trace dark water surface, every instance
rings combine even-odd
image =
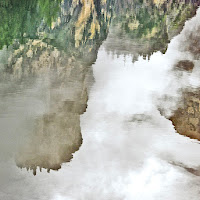
[[[200,57],[200,11],[197,12],[200,1],[179,1],[151,0],[147,1],[111,0],[61,0],[23,0],[19,1],[7,0],[0,0],[0,154],[1,158],[0,181],[0,199],[5,200],[46,199],[50,200],[111,199],[143,200],[148,199],[176,199],[181,200],[198,199],[200,181],[198,177],[200,164],[199,155],[200,146],[198,141],[189,138],[200,139],[199,119],[200,115],[200,97],[199,93],[200,77],[199,63]]]

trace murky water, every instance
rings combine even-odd
[[[0,34],[0,154],[1,158],[0,179],[0,200],[23,200],[31,199],[51,200],[64,199],[68,200],[93,199],[105,200],[109,199],[130,200],[135,199],[139,200],[174,199],[182,200],[199,199],[200,171],[199,146],[200,132],[199,126],[200,48],[199,38],[200,22],[199,1],[131,1],[125,0],[109,1],[96,1],[90,0],[74,1],[45,1],[35,0],[30,2],[26,0],[17,1],[0,1]]]

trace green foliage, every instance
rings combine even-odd
[[[4,45],[8,46],[12,43],[14,39],[18,39],[20,43],[24,43],[27,38],[37,38],[37,30],[43,19],[49,27],[51,24],[52,20],[56,18],[60,8],[60,4],[61,0],[18,0],[20,1],[12,0],[0,0],[0,50]]]
[[[51,26],[52,21],[54,21],[58,15],[58,14],[60,10],[60,8],[61,0],[38,0],[39,9],[41,17],[42,15],[44,19],[48,26]]]

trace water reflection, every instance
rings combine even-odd
[[[199,2],[193,3],[186,3],[182,1],[175,3],[172,1],[143,1],[143,3],[136,2],[132,3],[122,4],[122,1],[117,1],[116,8],[116,12],[114,12],[112,20],[112,25],[110,28],[109,41],[107,42],[106,49],[119,55],[122,54],[129,54],[133,56],[135,61],[139,55],[141,55],[149,57],[153,52],[158,51],[165,52],[168,44],[171,39],[181,31],[186,20],[191,17],[195,15],[197,6]]]
[[[16,152],[16,162],[19,167],[30,169],[36,174],[36,167],[56,170],[60,168],[62,163],[70,161],[72,154],[80,148],[83,140],[80,127],[80,115],[86,110],[89,90],[93,82],[93,75],[91,66],[96,60],[98,50],[104,39],[108,38],[104,44],[106,51],[116,54],[131,54],[134,61],[140,55],[148,56],[157,50],[165,52],[170,39],[181,31],[184,22],[195,14],[198,3],[151,1],[140,1],[130,2],[125,0],[121,1],[95,1],[91,0],[73,1],[43,1],[37,0],[29,2],[26,0],[17,2],[11,0],[0,2],[0,11],[2,18],[0,25],[0,46],[1,50],[0,55],[1,85],[0,92],[1,98],[0,113],[1,132],[2,141],[10,141],[10,137],[17,141],[6,147],[2,144],[2,152],[11,154]],[[8,125],[12,123],[13,129]]]
[[[62,163],[69,161],[72,157],[72,153],[78,150],[82,143],[82,139],[80,125],[80,115],[86,110],[89,86],[93,80],[91,65],[95,60],[97,55],[97,51],[102,41],[106,38],[110,17],[105,14],[106,10],[105,3],[98,5],[92,1],[74,2],[65,1],[61,3],[58,1],[52,1],[53,5],[40,1],[37,4],[37,15],[43,17],[38,19],[37,29],[32,30],[33,35],[28,34],[29,28],[21,29],[22,38],[17,35],[12,35],[13,38],[8,41],[2,41],[3,45],[9,45],[8,49],[4,47],[1,53],[2,55],[1,71],[2,95],[2,111],[6,104],[20,108],[16,110],[9,109],[5,111],[9,122],[15,120],[10,115],[17,117],[19,115],[19,122],[13,124],[14,130],[10,131],[7,123],[3,125],[5,118],[2,114],[2,125],[7,133],[15,137],[19,136],[17,147],[14,150],[18,151],[16,154],[16,162],[19,167],[25,167],[32,170],[36,175],[36,167],[56,170],[60,168]],[[26,19],[28,14],[27,7],[27,2],[21,2],[22,5],[14,4],[10,3],[4,7],[14,6],[17,12],[21,11],[17,7],[24,8],[24,12],[23,17],[20,16],[17,20]],[[34,14],[31,10],[29,14],[33,14],[30,18],[34,18]],[[28,25],[31,26],[31,22],[27,21]],[[103,7],[105,11],[99,12]],[[17,100],[13,100],[13,94]],[[29,94],[32,103],[29,102]],[[47,9],[51,9],[50,14]],[[11,153],[13,149],[10,145]],[[10,20],[13,17],[8,16]],[[56,3],[57,2],[56,6],[52,6]]]

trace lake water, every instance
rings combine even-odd
[[[95,200],[108,200],[112,199],[121,200],[158,200],[162,199],[199,200],[200,172],[200,120],[200,77],[200,18],[199,1],[166,1],[162,0],[137,1],[121,0],[113,1],[109,0],[105,1],[85,0],[78,1],[58,0],[47,1],[35,0],[30,2],[26,0],[17,1],[0,1],[0,13],[1,17],[0,28],[0,162],[0,200]]]

